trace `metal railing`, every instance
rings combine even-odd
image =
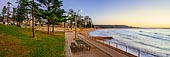
[[[91,38],[92,40],[95,40],[95,41],[105,44],[106,45],[111,47],[114,47],[129,53],[138,56],[138,57],[170,57],[170,54],[164,54],[159,52],[154,52],[155,51],[143,50],[136,47],[130,46],[120,42],[112,42],[112,41],[106,41],[106,40],[98,40],[98,39],[96,39],[96,37],[90,37],[89,35],[88,38]],[[129,52],[133,50],[133,52],[135,52],[136,54],[134,54],[135,53]],[[124,47],[124,49],[121,49],[121,47]],[[135,51],[137,51],[135,52]],[[137,52],[137,53],[136,53]]]

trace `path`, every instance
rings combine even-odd
[[[79,35],[81,39],[82,39],[87,42],[89,42],[89,43],[94,45],[96,47],[109,55],[113,57],[130,57],[117,51],[106,46],[100,43],[96,42],[95,41],[84,37],[85,36]],[[132,57],[136,57],[134,56],[129,56]]]
[[[66,52],[66,57],[112,57],[107,54],[103,52],[94,46],[90,44],[91,48],[90,51],[80,51],[76,53],[71,53],[70,46],[71,42],[75,41],[73,40],[74,36],[74,33],[70,32],[66,32],[65,35],[66,40],[65,38],[66,42],[66,50],[65,48]]]

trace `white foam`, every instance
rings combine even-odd
[[[108,40],[115,43],[124,44],[127,46],[132,47],[138,49],[139,49],[144,52],[148,52],[152,54],[155,54],[159,56],[170,56],[170,55],[166,55],[169,54],[170,54],[170,29],[101,29],[103,30],[98,30],[88,33],[92,36],[112,36],[113,38],[112,40]],[[146,55],[145,53],[141,53],[141,56],[145,57],[149,57],[152,55]],[[129,52],[133,53],[137,53],[133,51],[129,49]],[[118,47],[123,50],[125,49],[122,47]]]

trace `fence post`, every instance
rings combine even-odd
[[[104,41],[103,39],[103,43],[104,45]]]
[[[109,42],[109,47],[110,45],[110,40]]]
[[[96,38],[95,36],[95,40],[96,42]]]
[[[126,47],[126,53],[127,51],[127,45]]]
[[[89,35],[87,35],[87,38],[89,38]]]
[[[116,42],[116,44],[116,49],[118,46]]]
[[[91,37],[92,40],[95,40],[93,39],[95,38]]]
[[[140,50],[138,50],[138,57],[140,57]]]
[[[167,57],[169,57],[169,54],[167,54]]]

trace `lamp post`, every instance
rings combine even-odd
[[[78,10],[77,15],[76,17],[75,15],[75,39],[77,39],[77,19],[79,16],[79,12],[82,12],[82,10]]]

